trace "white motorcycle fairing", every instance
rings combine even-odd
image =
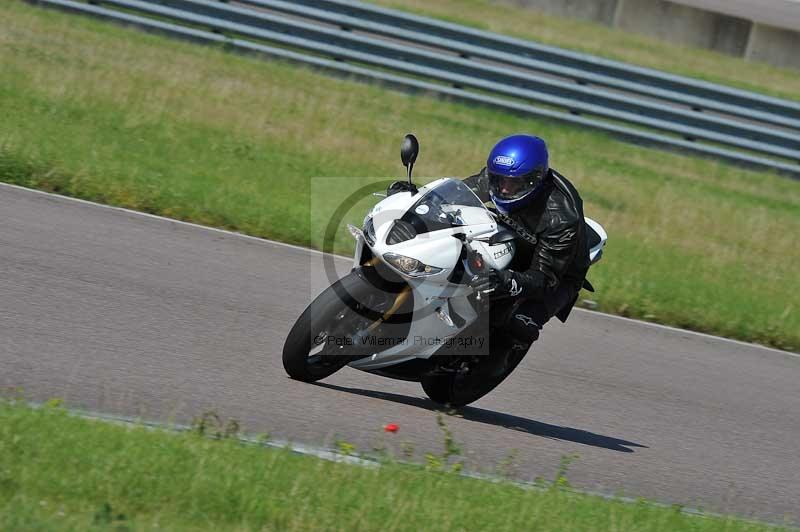
[[[469,286],[451,283],[448,279],[461,258],[462,245],[467,245],[480,252],[489,267],[500,269],[506,268],[513,257],[514,243],[489,244],[486,240],[498,231],[498,225],[491,213],[471,190],[458,179],[442,178],[420,188],[417,194],[399,192],[379,202],[365,218],[365,227],[374,227],[374,242],[370,245],[364,232],[356,231],[355,267],[359,267],[364,245],[369,246],[373,254],[404,278],[411,288],[413,295],[412,319],[406,341],[350,363],[351,367],[363,370],[374,370],[401,363],[416,358],[430,358],[448,338],[454,337],[477,319],[478,314],[467,298],[474,292]],[[387,244],[387,238],[396,221],[410,211],[419,216],[433,216],[432,220],[441,219],[446,227],[417,235],[409,240],[393,244]],[[390,253],[410,258],[439,271],[421,276],[410,275],[400,270],[384,257]],[[446,203],[454,188],[460,204]],[[464,241],[453,236],[462,233]],[[452,311],[459,317],[451,316]]]

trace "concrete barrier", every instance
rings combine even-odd
[[[742,56],[747,47],[750,25],[749,21],[663,0],[618,0],[615,17],[613,24],[619,28],[643,33],[672,42],[711,49],[731,55]]]
[[[532,9],[558,16],[577,18],[648,35],[679,44],[709,49],[725,54],[768,63],[783,67],[800,68],[800,1],[789,0],[545,0],[496,0],[504,3]]]
[[[745,53],[745,57],[751,60],[768,62],[780,66],[800,69],[800,32],[783,29],[763,24],[754,24],[751,31],[748,46]]]

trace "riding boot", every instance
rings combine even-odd
[[[498,346],[498,349],[492,349],[491,362],[490,360],[491,367],[488,372],[489,378],[499,378],[504,376],[509,370],[514,365],[526,354],[531,344],[521,342],[512,338],[508,338],[508,340],[502,341],[502,347]]]

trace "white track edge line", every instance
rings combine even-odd
[[[585,308],[575,307],[574,310],[613,319],[664,330],[675,333],[686,334],[702,337],[708,339],[732,343],[740,346],[760,349],[788,356],[800,358],[800,353],[791,352],[755,343],[751,343],[730,338],[723,337],[701,332],[678,328],[678,327],[655,323],[597,311],[590,310]]]
[[[129,214],[182,225],[236,237],[255,242],[283,247],[316,254],[325,255],[325,252],[301,246],[254,236],[230,230],[195,223],[122,207],[100,203],[70,196],[45,191],[8,183],[0,182],[0,186],[58,199],[110,210],[122,212]],[[338,255],[332,257],[343,260],[348,258]]]
[[[254,236],[238,232],[171,218],[163,216],[111,205],[104,204],[82,199],[30,188],[8,183],[0,182],[0,186],[46,196],[58,199],[126,213],[223,234],[274,246],[283,247],[314,254],[327,255],[324,252],[310,248]],[[756,348],[783,355],[800,358],[800,353],[790,352],[762,345],[680,328],[672,326],[654,323],[576,307],[574,310],[591,314],[600,315],[604,317],[642,325],[682,334],[687,334],[724,342],[732,343],[740,346]],[[349,257],[333,254],[334,259],[351,261]]]
[[[260,438],[237,433],[235,439],[243,443],[278,449],[287,449],[297,454],[313,456],[328,461],[348,463],[368,467],[376,467],[380,464],[376,461],[345,454],[332,449],[295,443],[285,440]],[[87,419],[126,425],[139,426],[150,429],[156,429],[174,432],[189,432],[193,430],[191,426],[182,424],[156,422],[129,416],[76,409],[66,409],[70,414]],[[36,403],[30,403],[35,407],[39,408],[43,405]]]

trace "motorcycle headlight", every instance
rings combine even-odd
[[[441,272],[444,269],[427,265],[416,259],[393,253],[385,253],[383,257],[385,261],[404,274],[415,277],[421,277],[433,275]]]
[[[366,241],[369,246],[375,246],[375,231],[373,218],[366,216],[364,224],[363,235]]]

